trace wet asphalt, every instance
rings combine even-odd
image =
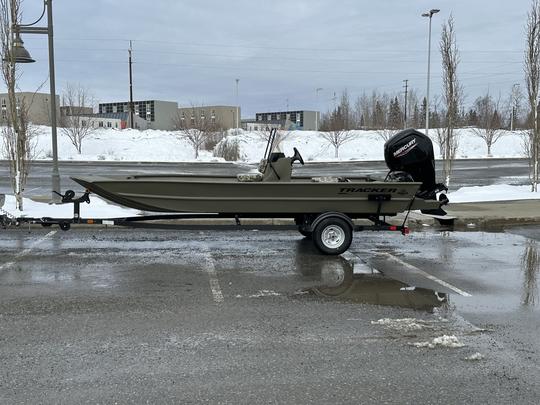
[[[350,250],[340,257],[320,256],[309,241],[293,231],[245,231],[237,232],[150,230],[118,228],[74,228],[66,233],[54,228],[10,228],[0,231],[0,403],[331,403],[416,404],[420,403],[537,404],[540,393],[540,305],[538,288],[540,227],[515,228],[495,233],[475,232],[449,232],[428,226],[405,237],[395,233],[357,233]],[[461,347],[419,347],[446,335]]]

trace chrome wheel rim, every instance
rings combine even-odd
[[[340,247],[344,243],[345,239],[345,231],[341,227],[334,225],[330,225],[325,228],[322,233],[321,238],[323,244],[328,248],[335,249]]]

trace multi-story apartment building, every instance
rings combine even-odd
[[[149,100],[145,101],[134,101],[134,114],[147,122],[147,127],[151,129],[171,130],[174,129],[174,122],[176,118],[178,110],[178,103],[176,102],[153,100]],[[100,114],[105,114],[129,112],[129,101],[124,102],[100,103],[98,109]]]
[[[318,130],[319,111],[314,111],[300,110],[298,111],[266,112],[256,113],[255,120],[249,123],[254,126],[260,126],[262,130],[267,126],[271,128],[275,126],[277,123],[281,123],[282,129],[293,130],[293,129],[300,130]]]
[[[22,92],[16,92],[17,108],[21,108],[24,106],[27,110],[29,122],[35,125],[51,125],[51,117],[50,94],[44,93]],[[9,105],[8,94],[3,92],[0,96],[0,123],[6,123]],[[60,117],[60,97],[56,95],[57,117]]]

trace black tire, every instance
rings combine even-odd
[[[66,222],[61,222],[57,225],[59,225],[60,229],[64,231],[68,231],[70,228],[70,223]]]
[[[312,237],[313,232],[304,230],[305,229],[299,228],[298,230],[300,234],[309,239],[313,238]]]
[[[335,217],[329,217],[318,223],[313,232],[313,241],[318,250],[327,255],[338,255],[346,251],[350,247],[352,240],[352,228],[345,220]]]

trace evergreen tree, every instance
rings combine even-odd
[[[391,129],[398,129],[402,127],[402,114],[398,99],[396,96],[390,103],[389,120],[388,124]]]

